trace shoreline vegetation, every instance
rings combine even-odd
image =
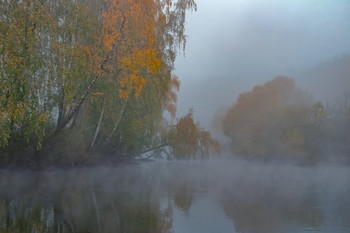
[[[0,168],[22,167],[43,168],[49,166],[77,166],[127,162],[144,153],[144,159],[151,156],[171,159],[203,159],[220,154],[220,144],[200,124],[195,122],[192,108],[182,117],[176,117],[177,94],[180,87],[180,81],[174,73],[174,63],[177,55],[185,50],[186,45],[185,24],[187,11],[197,11],[195,0],[80,0],[24,1],[0,1],[1,14],[0,21]],[[237,100],[219,119],[224,134],[229,140],[233,154],[249,159],[265,161],[283,161],[294,160],[309,164],[331,161],[349,164],[350,138],[350,94],[344,94],[335,106],[329,106],[312,99],[311,95],[298,88],[293,79],[286,77],[277,77],[271,81],[254,87],[250,92],[242,93]]]
[[[230,139],[230,146],[234,154],[244,157],[265,160],[267,161],[278,160],[296,161],[313,164],[320,163],[329,163],[350,164],[350,93],[343,93],[338,99],[338,103],[331,105],[325,105],[319,101],[315,101],[310,94],[298,88],[295,82],[292,78],[279,76],[261,85],[255,86],[251,91],[240,94],[236,102],[226,110],[226,112],[220,117],[224,134]]]
[[[185,51],[186,40],[185,29],[185,20],[187,11],[196,11],[196,3],[192,0],[169,1],[165,0],[102,0],[92,1],[80,0],[76,1],[66,0],[40,1],[32,0],[24,1],[1,1],[0,36],[0,167],[17,166],[22,167],[35,165],[41,167],[53,164],[71,164],[98,163],[104,160],[118,161],[122,157],[132,157],[141,152],[154,149],[155,156],[162,152],[161,145],[167,145],[166,153],[171,153],[172,157],[188,159],[206,157],[219,153],[219,144],[197,123],[193,119],[193,110],[181,118],[176,118],[177,93],[180,87],[180,80],[173,74],[175,58],[180,51]],[[170,116],[166,119],[163,115],[166,110]]]

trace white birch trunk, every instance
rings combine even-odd
[[[101,112],[99,119],[98,124],[96,128],[96,129],[93,140],[90,147],[92,148],[93,147],[95,142],[100,129],[104,113],[104,111],[106,103],[106,99],[104,99],[104,100]]]

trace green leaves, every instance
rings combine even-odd
[[[81,0],[23,1],[17,0],[0,2],[0,126],[0,151],[40,150],[44,143],[56,144],[48,148],[62,149],[62,153],[79,150],[78,154],[86,153],[95,135],[94,150],[125,153],[133,153],[162,143],[164,127],[163,111],[168,110],[175,119],[177,94],[179,87],[179,80],[172,74],[177,48],[185,45],[184,29],[186,10],[195,8],[194,0],[171,1],[167,0],[103,0],[91,1]],[[203,144],[208,144],[208,137],[203,135]],[[80,149],[75,150],[74,145]]]

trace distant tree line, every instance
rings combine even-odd
[[[174,156],[180,157],[198,154],[202,151],[207,154],[218,150],[218,145],[207,132],[194,123],[190,114],[179,120],[175,119],[177,92],[181,84],[173,73],[175,57],[180,49],[185,49],[186,39],[184,32],[186,10],[197,10],[194,0],[96,0],[92,1],[80,0],[16,0],[0,2],[0,150],[1,160],[10,163],[30,163],[38,160],[75,163],[91,160],[91,154],[106,154],[132,157],[143,151],[155,148],[168,147]],[[184,121],[196,131],[190,141],[183,141],[187,136],[179,136]],[[164,109],[170,112],[172,120],[168,122],[163,117]],[[191,143],[186,151],[181,151],[177,145]]]
[[[240,94],[236,102],[227,111],[225,115],[222,119],[222,125],[224,130],[224,134],[231,140],[231,145],[235,154],[251,158],[257,158],[268,159],[277,158],[288,159],[292,158],[311,161],[322,160],[327,160],[350,161],[348,154],[350,151],[350,96],[345,94],[340,98],[338,103],[333,106],[326,106],[320,102],[315,102],[310,95],[297,87],[293,79],[286,77],[278,77],[262,85],[255,86],[251,91]]]

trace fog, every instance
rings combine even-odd
[[[214,114],[219,110],[224,109],[232,104],[240,93],[251,89],[255,85],[262,84],[278,75],[290,76],[296,80],[298,86],[310,92],[317,99],[328,102],[334,101],[338,94],[349,89],[349,58],[345,58],[350,54],[350,30],[349,26],[350,16],[350,1],[321,1],[287,1],[271,0],[267,1],[221,0],[217,1],[201,0],[198,3],[198,11],[188,15],[186,27],[187,40],[186,55],[177,57],[175,73],[179,76],[182,83],[179,94],[178,107],[178,116],[186,113],[189,107],[195,107],[195,117],[204,126],[211,129]],[[339,67],[347,67],[346,71],[338,72]],[[330,63],[329,69],[324,65]],[[326,75],[319,77],[321,73]]]
[[[235,160],[216,159],[203,161],[171,162],[159,162],[124,165],[116,167],[99,167],[68,170],[48,170],[39,172],[31,171],[21,172],[3,171],[0,180],[0,230],[12,232],[31,232],[35,228],[39,232],[191,232],[249,232],[271,233],[276,232],[305,232],[309,231],[328,232],[349,232],[350,203],[348,196],[350,189],[350,176],[348,168],[339,166],[302,167],[291,165],[268,164]]]
[[[140,97],[131,99],[116,110],[114,104],[122,100],[114,89],[105,94],[96,92],[97,97],[111,95],[112,101],[108,102],[105,110],[106,100],[90,101],[92,105],[85,109],[87,114],[68,119],[61,119],[66,123],[62,127],[55,107],[53,107],[57,129],[63,130],[58,139],[58,143],[26,156],[26,152],[13,156],[10,150],[1,156],[10,162],[0,173],[0,232],[70,232],[185,233],[228,232],[251,233],[306,232],[350,232],[350,129],[350,0],[316,0],[197,0],[198,11],[186,15],[187,51],[176,58],[174,72],[182,82],[177,103],[177,117],[183,116],[193,107],[193,117],[201,126],[193,123],[192,114],[183,119],[183,124],[166,125],[163,131],[161,118],[164,106],[176,100],[174,93],[165,93],[173,87],[148,81]],[[241,115],[226,124],[233,129],[226,138],[221,130],[222,118],[241,93],[251,91],[254,86],[263,84],[277,76],[293,77],[298,88],[288,78],[279,77],[291,85],[281,86],[287,97],[290,86],[294,91],[292,97],[313,101],[279,101],[273,85],[258,88],[253,100],[266,98],[271,109],[266,109],[256,101],[246,101]],[[348,93],[348,100],[343,105],[345,112],[342,119],[336,108],[341,96]],[[182,27],[176,27],[176,22],[184,22],[185,13],[178,11],[179,19],[173,18],[175,31],[170,33],[181,35]],[[206,129],[221,143],[222,155],[216,155],[217,142],[211,139]],[[74,106],[74,101],[65,108],[62,100],[59,104],[63,118],[66,110]],[[14,142],[11,146],[17,149],[16,134],[9,134],[9,138]],[[86,122],[85,128],[74,123],[76,119]],[[101,71],[110,54],[119,54],[111,50],[101,65]],[[326,115],[327,111],[339,114],[338,118]],[[139,37],[140,48],[144,46],[144,37]],[[235,156],[234,146],[243,156]],[[17,129],[10,120],[9,129]],[[137,22],[132,31],[140,30]],[[164,80],[170,80],[170,69]],[[162,56],[174,52],[164,50]],[[239,137],[238,144],[229,144]],[[36,148],[30,144],[28,134],[28,148]],[[17,131],[27,135],[19,126]],[[33,124],[36,131],[42,126]],[[31,122],[23,118],[25,126]],[[45,84],[43,95],[48,95]],[[313,105],[320,100],[324,105]],[[145,14],[150,19],[158,17]],[[123,46],[110,45],[115,49]],[[92,148],[98,134],[97,144]],[[124,40],[130,42],[134,36]],[[124,26],[125,16],[120,28]],[[139,13],[137,19],[143,19]],[[201,152],[207,155],[197,156]],[[52,147],[53,153],[47,152]]]

